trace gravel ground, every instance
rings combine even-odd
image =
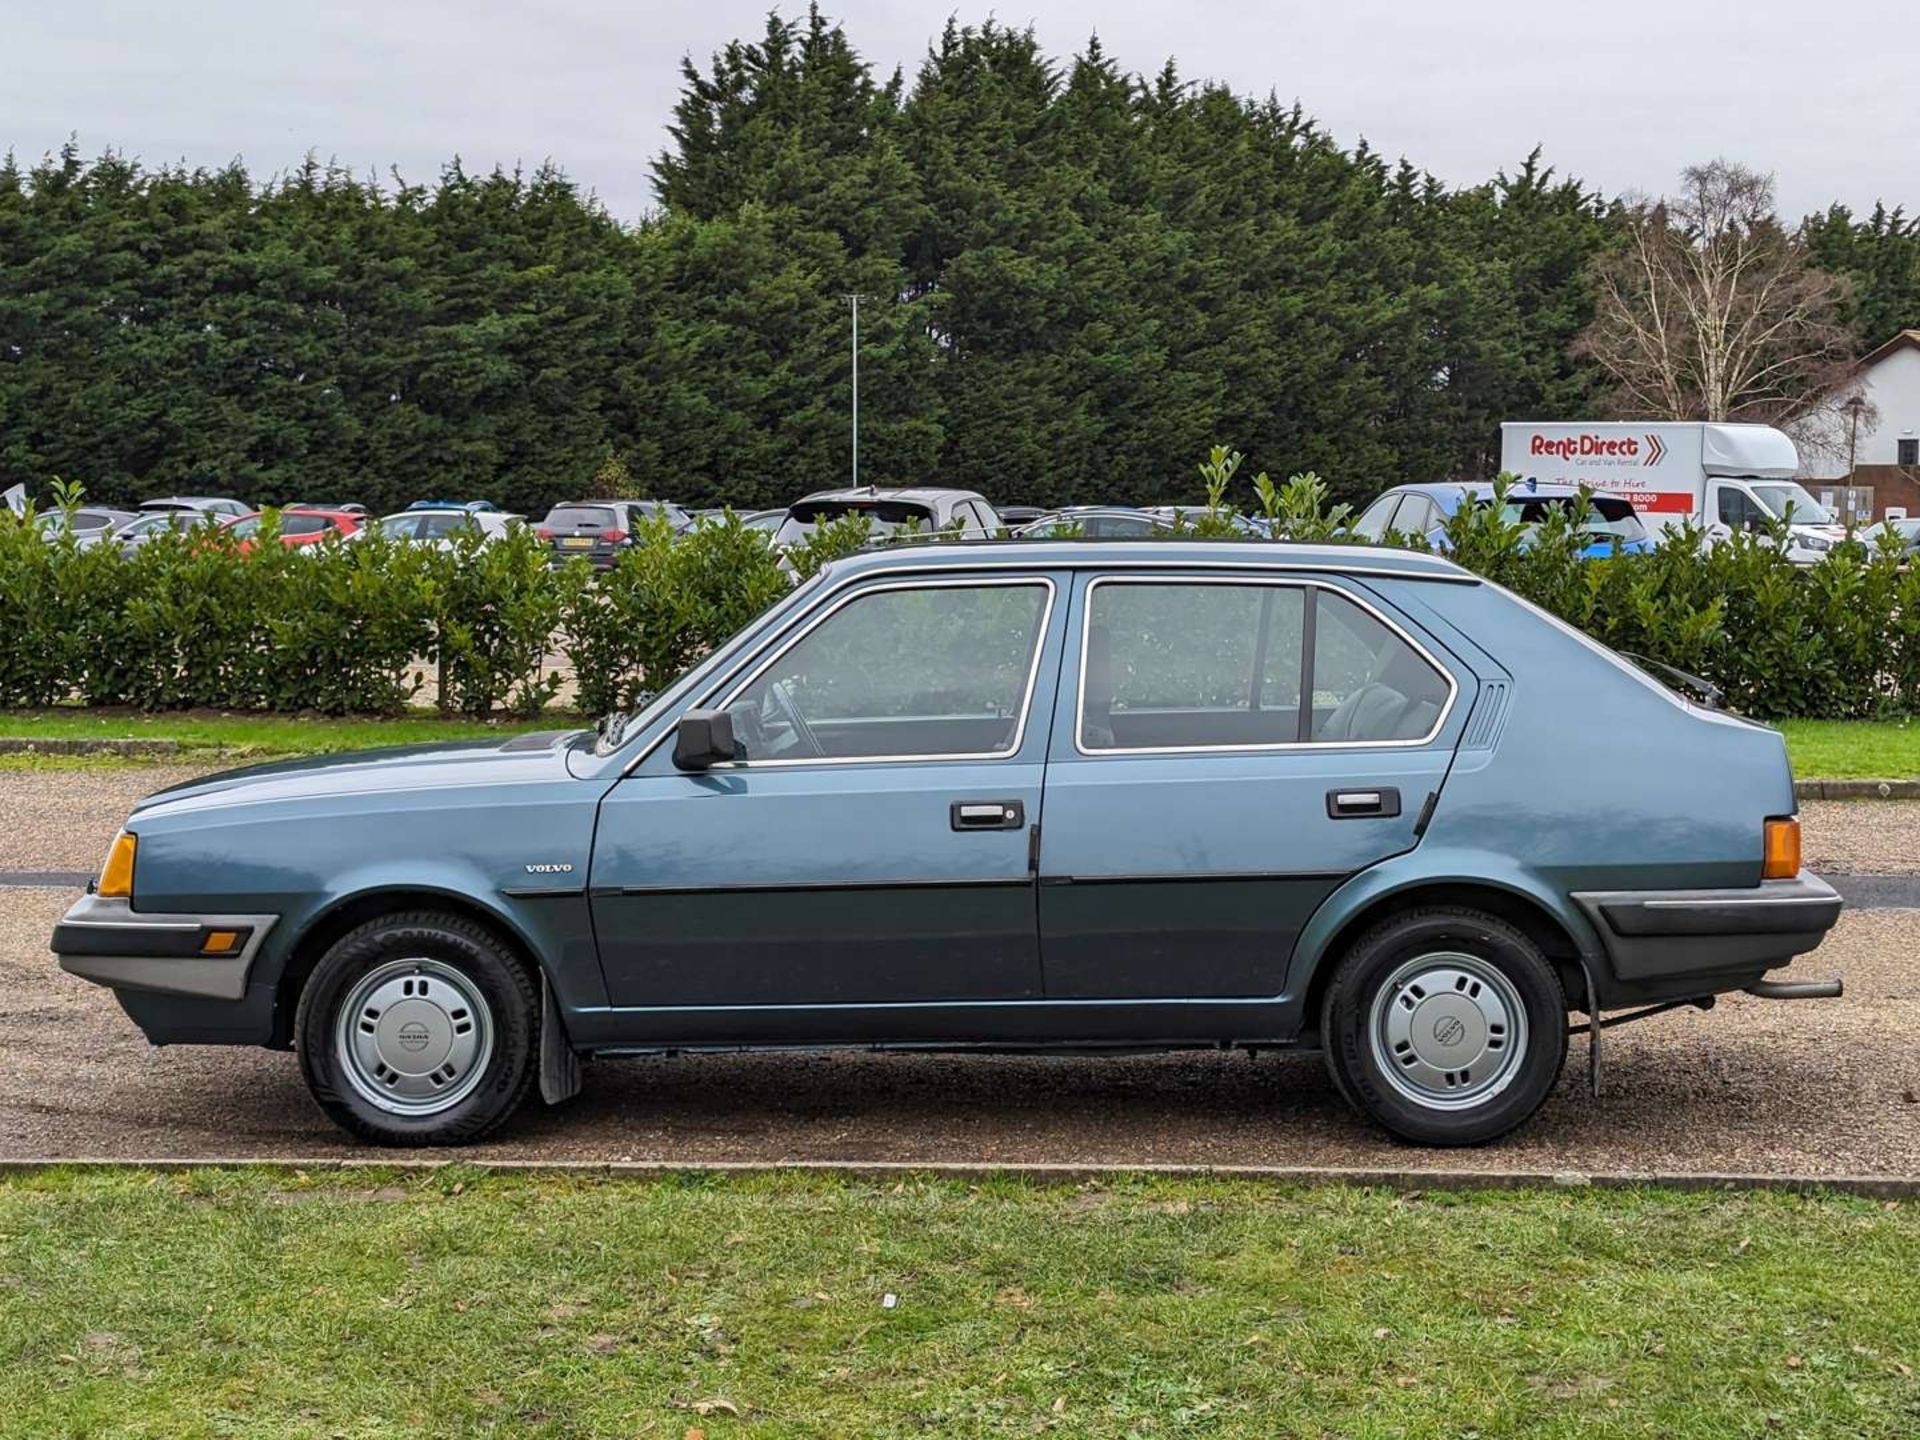
[[[836,1055],[716,1056],[610,1062],[590,1067],[585,1094],[559,1110],[530,1105],[484,1156],[513,1158],[1193,1163],[1920,1175],[1920,1047],[1920,911],[1850,912],[1823,948],[1796,968],[1800,975],[1845,975],[1846,1000],[1786,1004],[1733,996],[1711,1014],[1676,1013],[1607,1034],[1607,1093],[1596,1102],[1584,1090],[1586,1040],[1575,1039],[1560,1089],[1533,1124],[1500,1146],[1476,1152],[1422,1152],[1385,1141],[1339,1102],[1317,1058],[1204,1054],[1120,1059]],[[45,944],[69,891],[0,889],[0,1156],[310,1156],[356,1154],[309,1103],[292,1056],[240,1050],[149,1047],[105,992],[59,973]],[[137,797],[202,772],[191,766],[0,772],[0,869],[90,870]],[[1810,868],[1876,874],[1920,873],[1920,802],[1809,802],[1803,811]]]
[[[1596,1101],[1584,1090],[1585,1039],[1575,1039],[1559,1090],[1532,1124],[1499,1146],[1464,1152],[1421,1151],[1385,1140],[1338,1100],[1317,1058],[1201,1054],[1127,1059],[834,1055],[707,1056],[590,1065],[584,1094],[556,1110],[531,1103],[479,1157],[527,1159],[1276,1164],[1412,1168],[1920,1175],[1920,962],[1920,910],[1852,913],[1798,974],[1846,976],[1846,1000],[1786,1003],[1727,997],[1714,1013],[1678,1012],[1606,1035],[1607,1092]],[[44,946],[68,893],[14,888],[0,895],[0,1157],[319,1157],[357,1154],[308,1101],[293,1056],[252,1050],[148,1047],[104,991],[59,973]]]
[[[1829,800],[1802,802],[1803,858],[1806,867],[1817,872],[1898,875],[1920,874],[1920,801]]]
[[[52,770],[0,770],[0,869],[93,871],[101,863],[107,847],[135,801],[152,792],[201,775],[216,767],[145,764],[105,764]]]

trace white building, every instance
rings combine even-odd
[[[1818,494],[1822,486],[1841,486],[1849,483],[1849,450],[1852,459],[1851,484],[1872,487],[1871,514],[1884,515],[1889,508],[1920,516],[1920,329],[1905,329],[1863,358],[1857,372],[1862,402],[1858,423],[1836,431],[1836,444],[1816,450],[1802,446],[1804,483]]]

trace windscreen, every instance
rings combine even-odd
[[[1775,519],[1786,519],[1791,506],[1791,520],[1796,523],[1821,525],[1833,523],[1833,517],[1805,488],[1795,482],[1752,483],[1753,494]]]
[[[875,534],[884,535],[911,528],[932,528],[933,512],[924,504],[891,500],[838,499],[799,503],[791,507],[775,538],[777,545],[789,545],[801,542],[821,524],[849,514],[860,514],[867,517]]]
[[[1644,539],[1647,532],[1630,503],[1614,497],[1590,496],[1588,513],[1582,528],[1583,533],[1615,537],[1624,542]],[[1546,519],[1551,510],[1572,508],[1573,500],[1563,497],[1542,497],[1522,500],[1509,499],[1503,508],[1502,517],[1510,523],[1537,524]]]

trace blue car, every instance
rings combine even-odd
[[[1444,526],[1465,502],[1488,508],[1495,503],[1495,489],[1491,482],[1443,482],[1402,485],[1382,494],[1364,510],[1351,526],[1354,535],[1376,542],[1391,534],[1423,536],[1429,548],[1443,552],[1451,547]],[[1591,538],[1581,552],[1586,559],[1621,553],[1646,553],[1655,545],[1630,501],[1612,495],[1592,494],[1584,530]],[[1503,518],[1512,523],[1531,526],[1543,521],[1552,509],[1570,507],[1579,493],[1576,487],[1527,480],[1510,487],[1505,499]]]
[[[467,1142],[502,1124],[531,1089],[556,1102],[579,1087],[581,1056],[792,1046],[1063,1050],[1222,1047],[1318,1049],[1352,1103],[1396,1135],[1435,1145],[1486,1142],[1526,1120],[1554,1087],[1568,1049],[1569,1015],[1697,1003],[1734,989],[1785,998],[1837,993],[1837,984],[1767,978],[1820,941],[1841,910],[1836,892],[1800,868],[1794,788],[1780,734],[1686,701],[1613,652],[1440,556],[1378,547],[1171,541],[941,543],[864,554],[827,566],[645,706],[596,728],[266,765],[195,780],[145,798],[51,941],[64,969],[108,987],[150,1041],[291,1047],[324,1111],[356,1136],[399,1145]],[[1600,785],[1568,756],[1616,752],[1628,734],[1635,758]]]

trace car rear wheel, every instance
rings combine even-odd
[[[326,952],[302,993],[294,1025],[302,1068],[313,1097],[336,1123],[357,1136],[384,1144],[433,1146],[469,1143],[501,1124],[524,1098],[535,1073],[537,1058],[537,995],[533,978],[487,929],[454,915],[417,912],[376,918],[350,932]]]
[[[1340,1090],[1358,1109],[1401,1138],[1429,1145],[1473,1145],[1501,1137],[1531,1117],[1557,1082],[1567,1049],[1565,992],[1552,965],[1524,933],[1496,917],[1466,908],[1434,907],[1399,914],[1365,932],[1346,953],[1324,999],[1322,1033],[1329,1067]]]

